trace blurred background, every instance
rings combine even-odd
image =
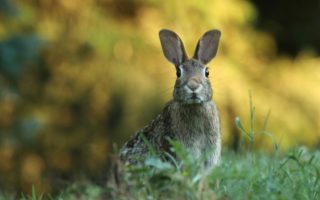
[[[271,132],[282,150],[302,144],[314,149],[320,147],[320,25],[319,21],[320,5],[319,0],[311,0],[304,2],[297,0],[270,1],[256,0],[206,0],[202,1],[194,0],[160,1],[154,0],[23,0],[0,0],[0,192],[6,190],[29,192],[33,183],[37,187],[37,191],[52,192],[63,184],[63,180],[69,180],[82,173],[89,177],[99,177],[107,166],[108,158],[115,144],[119,147],[136,131],[151,121],[162,109],[165,103],[171,99],[175,75],[174,67],[163,57],[157,32],[164,27],[178,32],[184,42],[188,54],[192,55],[197,42],[201,35],[209,29],[215,28],[223,31],[217,57],[209,65],[215,100],[221,112],[224,148],[237,150],[241,136],[234,124],[235,117],[240,116],[242,122],[246,128],[250,123],[249,100],[249,90],[256,108],[256,130],[261,130],[269,113],[267,130]],[[256,149],[271,150],[274,143],[270,137],[259,135],[256,142]]]

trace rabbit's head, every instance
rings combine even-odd
[[[212,90],[210,82],[208,78],[209,74],[208,66],[207,68],[206,64],[216,55],[219,41],[221,33],[219,30],[212,30],[208,31],[202,36],[197,45],[193,58],[189,59],[186,53],[182,42],[178,35],[174,32],[166,29],[162,29],[159,33],[162,49],[165,56],[169,61],[175,65],[177,78],[174,89],[174,100],[180,102],[184,104],[200,104],[211,100],[212,96]]]

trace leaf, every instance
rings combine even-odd
[[[154,167],[161,170],[172,169],[172,166],[168,163],[163,161],[159,158],[157,158],[151,157],[153,158],[148,158],[145,162],[146,165]]]

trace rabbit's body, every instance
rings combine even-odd
[[[215,104],[212,100],[212,90],[210,82],[208,78],[208,68],[204,65],[215,56],[217,49],[217,43],[221,32],[214,30],[206,33],[199,42],[193,59],[187,59],[182,42],[176,34],[168,30],[164,30],[160,32],[160,38],[163,50],[165,55],[168,60],[175,64],[178,78],[177,78],[173,94],[174,99],[166,105],[161,114],[156,117],[152,122],[141,130],[125,144],[120,153],[120,159],[134,163],[140,158],[145,156],[151,148],[158,152],[166,152],[174,155],[170,150],[170,144],[168,139],[179,141],[196,160],[205,154],[206,166],[215,166],[219,161],[221,149],[220,126],[218,111]]]
[[[218,112],[215,105],[212,101],[199,105],[183,105],[174,101],[170,101],[161,114],[156,117],[152,122],[134,135],[123,147],[120,155],[122,159],[127,159],[133,163],[135,159],[148,153],[149,148],[142,137],[144,137],[156,151],[161,152],[161,151],[170,152],[168,138],[179,141],[197,160],[204,152],[212,151],[211,156],[207,159],[209,165],[216,165],[220,157],[221,146],[220,131]]]

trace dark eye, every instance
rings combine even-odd
[[[209,71],[207,67],[205,70],[205,76],[208,77],[209,75]]]
[[[176,73],[177,77],[180,77],[181,75],[181,69],[179,68],[178,67]]]

